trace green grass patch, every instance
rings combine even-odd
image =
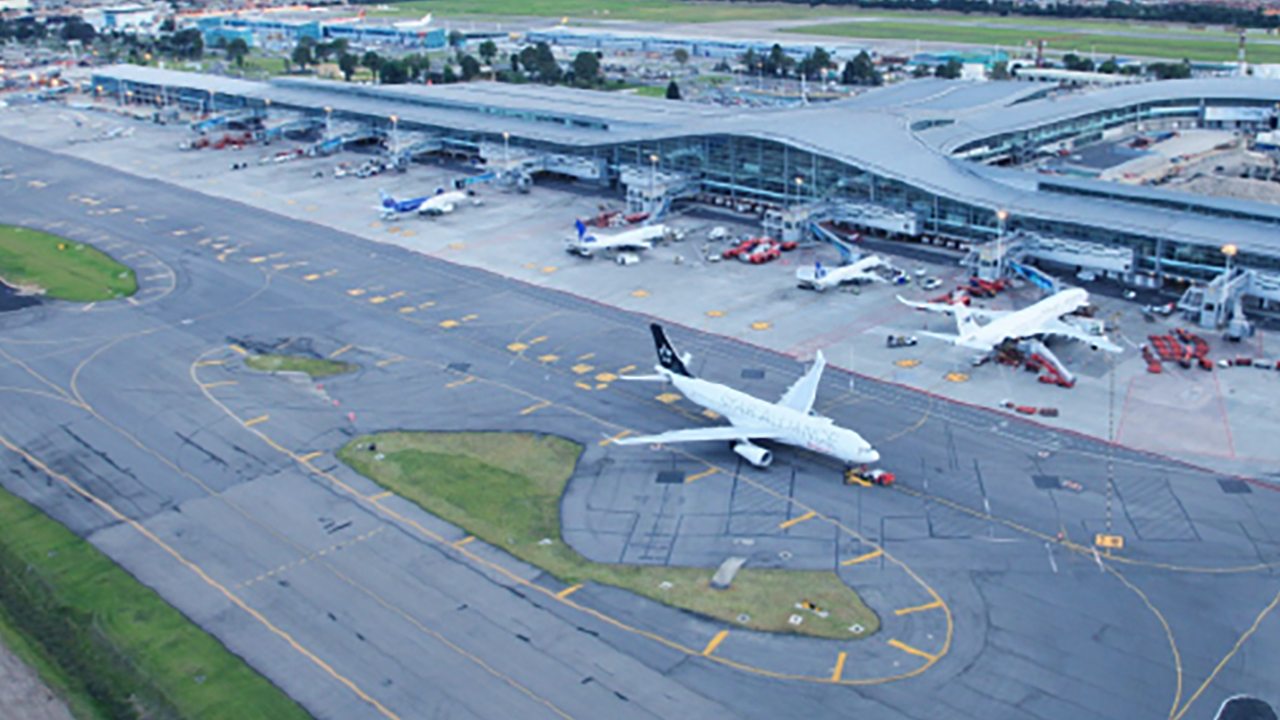
[[[443,16],[474,15],[559,17],[567,16],[574,19],[646,20],[672,22],[709,22],[739,20],[780,20],[848,14],[852,11],[835,8],[815,8],[783,3],[690,2],[679,0],[418,0],[395,3],[390,11],[370,12],[371,15],[418,18],[428,11]]]
[[[1041,34],[1033,30],[970,26],[963,24],[935,24],[915,22],[880,21],[827,24],[788,28],[786,32],[870,39],[895,39],[958,43],[989,47],[996,46],[1017,51],[1034,52],[1025,43]],[[1100,60],[1112,55],[1160,58],[1172,60],[1232,61],[1236,54],[1236,41],[1224,35],[1219,40],[1119,36],[1082,32],[1071,37],[1054,39],[1046,47],[1051,52],[1074,52],[1082,55],[1097,54]],[[1263,63],[1280,62],[1280,46],[1255,44],[1249,47],[1250,61]]]
[[[63,668],[49,658],[32,638],[27,637],[0,604],[0,640],[18,659],[34,670],[46,687],[67,705],[73,716],[79,720],[110,720],[93,703],[91,698],[85,694],[76,691],[77,683]]]
[[[357,437],[337,452],[338,458],[361,474],[475,536],[545,570],[567,584],[594,582],[618,587],[658,601],[751,629],[845,639],[868,636],[879,629],[879,618],[834,572],[742,569],[729,590],[717,592],[708,585],[715,570],[593,563],[580,555],[561,540],[559,503],[582,447],[562,438],[524,433],[452,433],[396,432]],[[788,624],[796,603],[810,601],[829,613],[827,618],[803,611],[804,623],[799,627]],[[848,627],[862,624],[864,632],[856,637]],[[750,615],[749,622],[739,623],[739,615]]]
[[[245,358],[246,365],[252,369],[265,372],[302,372],[308,374],[313,379],[351,372],[357,369],[357,365],[339,361],[299,356],[266,354],[264,355],[250,355]]]
[[[634,88],[632,94],[643,97],[660,98],[666,99],[666,86],[640,85]]]
[[[82,719],[156,717],[208,720],[255,718],[304,720],[311,717],[285,694],[93,546],[18,497],[0,489],[0,601],[5,620],[0,629],[11,646],[28,660],[49,686],[67,694],[70,705]]]
[[[79,302],[94,302],[129,296],[136,292],[137,284],[134,272],[92,246],[28,228],[0,225],[0,279],[10,286],[34,287],[43,290],[46,297]]]

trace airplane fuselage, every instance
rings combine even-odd
[[[1043,327],[1065,315],[1072,313],[1088,304],[1088,292],[1080,288],[1071,288],[1044,299],[1022,310],[1003,316],[983,326],[978,326],[975,321],[972,327],[963,329],[956,343],[963,346],[981,350],[990,350],[1011,338],[1019,338],[1034,334],[1027,329]]]
[[[726,386],[669,372],[659,366],[657,371],[667,377],[680,392],[691,401],[726,418],[735,426],[779,429],[786,433],[778,441],[830,456],[849,464],[873,463],[879,461],[879,454],[857,432],[835,426],[832,420],[807,414],[763,400]],[[742,436],[743,441],[750,441],[749,431]]]

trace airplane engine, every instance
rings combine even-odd
[[[762,468],[768,467],[771,463],[773,458],[771,451],[747,441],[740,441],[733,444],[732,448],[734,452],[746,460],[755,467]]]

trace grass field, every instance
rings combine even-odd
[[[308,374],[313,379],[351,372],[357,369],[357,365],[339,361],[298,356],[266,354],[268,355],[252,355],[245,358],[246,365],[252,369],[265,372],[283,371],[288,372],[302,372]]]
[[[712,590],[708,585],[714,570],[592,563],[563,543],[560,533],[559,502],[582,447],[561,438],[520,433],[387,433],[356,438],[337,453],[339,459],[380,485],[568,583],[595,582],[622,588],[667,604],[753,629],[844,639],[869,636],[879,628],[879,618],[832,572],[742,569],[728,591]],[[789,625],[788,618],[796,612],[795,603],[809,601],[828,612],[826,619],[806,611],[802,626]],[[856,623],[864,628],[857,637],[848,629]]]
[[[43,290],[46,297],[79,302],[90,302],[130,296],[138,290],[134,272],[91,246],[28,228],[0,225],[0,279],[10,286],[38,287]]]
[[[27,625],[7,615],[0,629],[12,646],[39,671],[47,684],[68,694],[71,707],[84,713],[81,719],[107,716],[92,709],[102,707],[85,690],[86,677],[126,676],[134,679],[129,687],[111,687],[112,694],[125,704],[141,682],[149,685],[186,720],[262,718],[304,720],[311,717],[286,695],[86,541],[18,497],[0,489],[0,544],[6,557],[23,568],[22,575],[37,577],[53,602],[40,610],[47,622],[75,625],[74,633],[98,633],[133,666],[123,670],[118,663],[109,668],[88,667],[81,673],[69,673],[51,660],[59,655],[50,649],[51,635],[33,637],[24,630]]]
[[[84,693],[76,691],[76,683],[70,675],[43,653],[33,639],[27,637],[19,628],[19,624],[12,620],[0,604],[0,639],[9,650],[25,664],[34,670],[46,686],[65,703],[72,714],[78,720],[110,720],[107,715],[103,714]]]
[[[787,32],[868,39],[895,39],[961,43],[1018,50],[1028,50],[1027,41],[1039,35],[1035,32],[1023,29],[980,27],[957,24],[934,24],[915,22],[882,21],[878,22],[854,22],[806,26],[788,29]],[[1096,53],[1100,59],[1113,55],[1124,57],[1134,56],[1164,58],[1172,60],[1231,61],[1236,57],[1236,41],[1225,35],[1217,35],[1218,39],[1184,39],[1133,37],[1081,32],[1072,33],[1072,37],[1055,39],[1046,46],[1049,51],[1074,52],[1083,55]],[[1263,63],[1280,62],[1280,45],[1254,44],[1248,49],[1250,61]]]
[[[641,85],[634,88],[633,94],[638,96],[654,98],[661,98],[665,99],[666,95],[666,86]]]
[[[688,2],[677,0],[418,0],[393,4],[391,11],[371,12],[371,15],[419,18],[428,11],[440,16],[479,15],[507,16],[564,17],[587,19],[640,20],[675,22],[709,22],[735,20],[782,20],[843,14],[834,8],[811,9],[802,5],[762,3]]]

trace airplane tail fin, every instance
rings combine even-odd
[[[394,207],[396,203],[395,199],[384,190],[379,188],[379,196],[383,207],[388,208]]]
[[[430,23],[432,19],[432,14],[430,13],[425,14],[420,22],[424,25],[426,25]]]
[[[826,276],[827,272],[822,266],[820,261],[816,261],[814,271],[814,279],[820,279]]]
[[[688,356],[681,357],[667,338],[661,325],[654,322],[651,326],[660,365],[664,368],[673,373],[687,377],[694,377],[685,365]]]
[[[960,336],[967,336],[972,334],[981,327],[977,322],[974,314],[970,308],[962,305],[958,305],[954,307],[954,315],[957,326],[957,330]]]
[[[580,242],[584,240],[584,237],[587,231],[585,224],[578,218],[575,222],[575,228],[577,233],[577,237]]]

